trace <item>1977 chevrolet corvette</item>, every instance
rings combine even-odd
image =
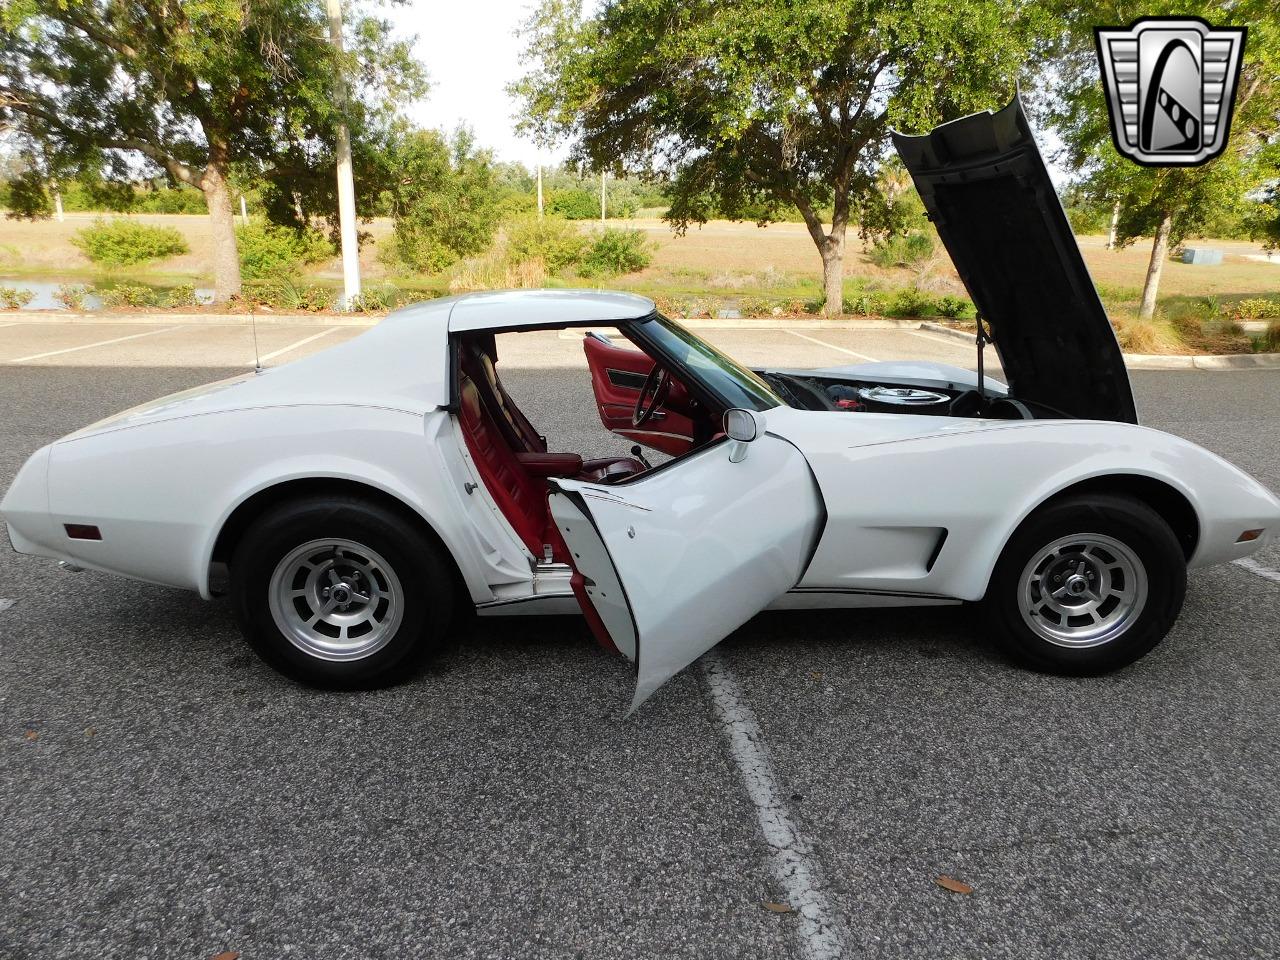
[[[168,397],[89,426],[33,453],[0,505],[16,550],[210,595],[223,571],[239,623],[252,645],[273,665],[304,682],[352,687],[394,681],[428,653],[461,608],[504,614],[582,611],[599,641],[637,664],[636,702],[762,609],[982,602],[998,642],[1015,658],[1038,669],[1083,674],[1114,669],[1140,658],[1165,636],[1180,611],[1188,570],[1245,556],[1273,537],[1280,524],[1280,499],[1234,466],[1183,439],[1139,426],[1122,356],[1017,102],[896,142],[1002,362],[1008,386],[958,368],[928,363],[877,363],[820,370],[747,370],[635,296],[581,291],[508,292],[436,300],[399,311],[356,339],[286,366]],[[629,345],[589,331],[582,341],[603,426],[638,445],[630,457],[589,460],[552,450],[502,385],[494,333],[616,327]],[[640,446],[671,457],[651,467]]]

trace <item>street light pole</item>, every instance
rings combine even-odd
[[[606,175],[603,171],[601,174],[600,198],[601,220],[603,226],[606,222]]]
[[[339,121],[336,130],[336,169],[340,228],[340,239],[344,284],[343,306],[348,310],[360,296],[361,289],[350,135],[346,123]],[[343,52],[342,26],[343,22],[341,0],[326,0],[330,40],[339,55]],[[346,109],[346,93],[345,82],[340,64],[335,73],[334,96],[340,115]]]
[[[542,166],[540,162],[537,165],[537,211],[540,219],[544,213],[544,204],[543,183]]]

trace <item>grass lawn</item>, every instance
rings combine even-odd
[[[653,261],[647,269],[602,284],[664,298],[683,297],[731,303],[741,298],[811,301],[820,297],[820,261],[803,223],[780,223],[764,227],[716,220],[677,238],[659,218],[650,217],[628,221],[610,221],[610,226],[629,226],[645,231],[653,244]],[[108,274],[88,261],[70,241],[75,232],[93,221],[95,214],[69,214],[65,222],[0,219],[0,277],[87,283],[120,280],[160,285],[186,283],[202,286],[212,281],[207,269],[211,239],[207,217],[185,215],[135,215],[142,222],[176,227],[188,241],[190,253]],[[1193,298],[1214,297],[1223,305],[1243,298],[1280,297],[1280,265],[1246,258],[1262,251],[1256,244],[1217,240],[1204,242],[1225,250],[1221,266],[1193,266],[1170,260],[1165,266],[1161,286],[1161,306],[1175,309]],[[1078,238],[1088,265],[1109,310],[1123,312],[1137,309],[1150,247],[1145,241],[1117,251],[1106,251],[1102,237],[1086,236]],[[916,286],[935,294],[965,294],[948,259],[942,254],[921,270],[878,268],[865,258],[861,241],[852,232],[845,276],[874,290]],[[370,236],[360,255],[366,279],[388,281],[402,288],[443,292],[448,290],[450,275],[407,275],[390,270],[377,259],[379,242],[390,234],[391,222],[380,218],[362,227]],[[308,279],[337,285],[341,278],[337,259],[313,267]],[[553,278],[548,282],[595,284],[570,278]],[[584,231],[597,225],[582,221]]]

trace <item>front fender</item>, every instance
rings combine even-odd
[[[1201,535],[1189,565],[1203,566],[1250,553],[1262,543],[1236,544],[1237,536],[1246,529],[1267,528],[1269,540],[1280,523],[1280,501],[1248,475],[1206,450],[1172,435],[1130,424],[1087,421],[991,422],[949,432],[947,418],[937,418],[937,432],[892,439],[868,425],[867,434],[878,438],[861,446],[853,439],[862,415],[846,415],[838,436],[823,435],[813,427],[785,431],[806,453],[822,488],[829,515],[827,531],[804,580],[803,587],[934,594],[968,600],[981,599],[1001,550],[1019,524],[1044,501],[1080,482],[1112,475],[1144,476],[1165,483],[1183,495],[1196,513]]]

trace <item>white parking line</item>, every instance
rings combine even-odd
[[[876,358],[841,347],[798,332],[787,328],[785,332],[802,339],[810,342],[869,362],[878,362]]]
[[[963,341],[956,338],[949,338],[914,330],[904,330],[904,332],[914,336],[932,341],[962,350],[967,349]]]
[[[789,904],[798,914],[801,953],[809,960],[834,960],[845,955],[843,937],[832,906],[825,894],[821,868],[814,856],[811,845],[796,826],[778,787],[762,732],[732,672],[716,653],[702,657],[701,667],[717,716],[756,812],[761,831],[772,853],[772,866],[776,881],[785,889]]]
[[[163,329],[150,331],[72,347],[27,356],[8,361],[12,364],[19,364],[49,357],[100,347],[174,331],[181,329],[181,326],[173,326]]]
[[[1280,584],[1280,572],[1267,567],[1250,558],[1243,558],[1232,561],[1237,565],[1261,577]]]
[[[20,325],[25,321],[14,321],[10,322],[0,323],[0,329]]]
[[[316,334],[309,336],[282,348],[262,356],[259,358],[261,363],[264,363],[309,343],[333,333],[342,328],[340,327],[333,327]]]

